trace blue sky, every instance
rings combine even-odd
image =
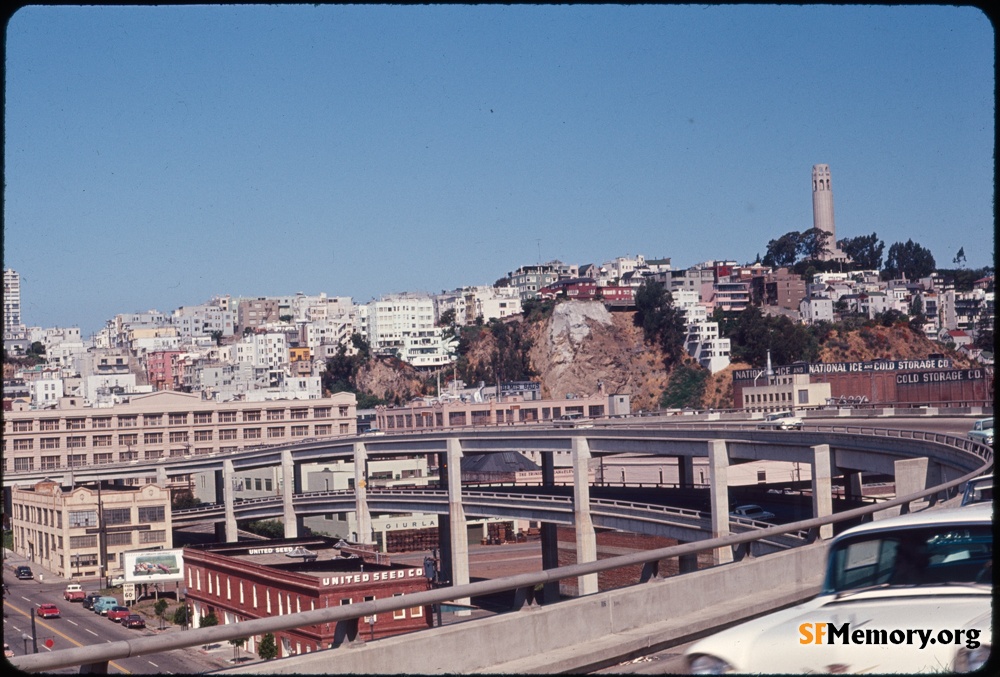
[[[22,316],[29,326],[80,326],[87,336],[116,314],[202,303],[215,295],[254,296],[323,292],[364,302],[392,292],[441,290],[493,282],[521,265],[556,259],[569,263],[598,263],[623,255],[670,258],[677,269],[715,258],[752,262],[772,238],[812,227],[811,167],[830,164],[838,239],[876,233],[887,245],[912,239],[931,250],[940,267],[949,267],[961,246],[969,267],[993,266],[994,38],[990,20],[976,8],[941,6],[248,6],[24,7],[6,25],[4,264],[22,275]]]

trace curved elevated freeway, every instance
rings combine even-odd
[[[662,425],[623,425],[570,429],[547,428],[458,430],[425,434],[319,440],[298,445],[252,450],[233,455],[169,460],[154,467],[131,465],[67,470],[78,480],[156,475],[161,478],[204,471],[228,474],[235,469],[280,465],[295,476],[301,464],[351,458],[356,462],[383,455],[440,453],[448,472],[447,488],[439,491],[358,491],[356,495],[303,493],[290,481],[282,497],[253,504],[226,498],[224,505],[205,508],[212,518],[234,523],[237,515],[295,516],[299,511],[329,511],[330,506],[443,510],[456,525],[468,515],[515,515],[575,525],[578,541],[578,564],[502,579],[469,583],[456,576],[454,587],[408,596],[406,602],[377,600],[342,609],[324,609],[196,630],[171,637],[147,637],[93,647],[16,657],[14,666],[29,672],[89,663],[99,665],[113,659],[324,622],[357,623],[358,617],[412,605],[458,600],[502,590],[524,590],[565,578],[576,578],[582,595],[572,600],[380,641],[351,651],[335,649],[231,671],[370,674],[580,671],[647,651],[726,622],[809,597],[818,586],[823,556],[821,541],[789,549],[789,541],[805,542],[828,536],[834,522],[944,499],[970,478],[992,467],[992,449],[951,434],[847,423],[812,425],[802,432],[758,430],[747,424],[710,423],[678,428]],[[682,466],[693,457],[708,457],[712,475],[712,511],[708,515],[632,504],[591,500],[586,480],[587,462],[592,458],[623,453],[675,457]],[[811,464],[815,517],[792,524],[755,528],[761,525],[730,525],[725,487],[726,471],[731,464],[760,459],[792,461]],[[462,455],[511,451],[539,451],[545,470],[559,453],[575,471],[572,499],[462,490],[458,470]],[[592,544],[594,526],[614,523],[645,532],[653,521],[684,532],[694,542],[597,561]],[[649,564],[667,557],[687,557],[702,551],[716,552],[716,567],[600,593],[596,592],[596,573],[624,565]],[[890,474],[896,477],[897,498],[880,505],[831,514],[830,478],[864,471]],[[770,554],[733,561],[732,552],[768,540]],[[6,476],[4,484],[31,479]],[[519,647],[519,658],[509,655],[511,646]],[[469,646],[483,646],[483,651],[467,652]],[[190,518],[178,513],[177,522]]]

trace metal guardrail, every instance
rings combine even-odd
[[[983,466],[949,482],[877,504],[853,509],[825,517],[808,519],[727,536],[535,572],[350,605],[251,620],[233,624],[194,629],[162,636],[137,638],[78,648],[15,657],[9,660],[15,668],[27,672],[38,672],[86,665],[105,674],[108,661],[135,656],[191,647],[277,631],[324,623],[344,624],[349,639],[357,636],[358,621],[361,617],[419,606],[424,606],[512,590],[517,591],[516,598],[523,599],[537,585],[633,565],[643,565],[645,573],[661,559],[691,555],[719,548],[731,547],[738,553],[747,553],[752,542],[786,534],[805,533],[809,542],[819,538],[819,530],[823,526],[864,517],[899,506],[907,512],[911,503],[946,492],[990,470],[993,465],[991,449],[972,442],[977,448],[965,448],[984,459]],[[938,437],[958,438],[934,435],[936,442]]]

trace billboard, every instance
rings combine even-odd
[[[123,567],[126,582],[141,584],[184,580],[183,561],[183,550],[179,549],[169,550],[135,551],[123,553]]]

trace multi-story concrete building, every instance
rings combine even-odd
[[[816,296],[814,297],[806,298],[801,301],[798,309],[802,321],[808,324],[814,324],[820,322],[832,322],[834,318],[833,311],[834,302],[831,298]]]
[[[181,307],[172,312],[172,322],[182,336],[210,336],[217,331],[223,337],[231,336],[235,333],[236,320],[235,313],[224,306],[224,300],[215,297],[210,303],[194,306]]]
[[[14,486],[11,490],[11,521],[14,552],[65,579],[113,576],[121,571],[124,552],[140,549],[172,548],[172,528],[169,489],[153,484],[147,484],[139,488],[103,483],[99,486],[62,486],[50,479],[28,486]]]
[[[217,403],[192,394],[165,391],[130,398],[127,403],[107,408],[66,407],[42,410],[23,409],[4,413],[2,451],[4,473],[42,469],[60,469],[201,454],[236,451],[262,445],[287,443],[306,438],[353,434],[356,430],[356,396],[347,392],[320,399],[258,402],[241,401]]]
[[[516,288],[522,301],[536,297],[540,289],[560,279],[579,277],[579,266],[564,264],[559,261],[552,261],[544,264],[522,266],[516,270],[508,273],[508,278],[512,287]]]
[[[262,297],[252,299],[240,299],[237,304],[237,320],[236,333],[241,336],[248,329],[255,329],[267,323],[279,321],[280,309],[277,299]]]
[[[418,294],[397,294],[383,297],[368,304],[367,321],[367,337],[372,350],[377,353],[398,355],[400,359],[416,367],[439,367],[454,362],[453,340],[446,338],[442,328],[436,326],[435,305],[431,296]]]
[[[456,311],[456,320],[468,326],[474,325],[478,320],[485,323],[495,319],[502,319],[521,313],[521,300],[519,291],[513,287],[476,286],[464,288],[461,292],[462,301],[461,303],[462,311],[461,315]]]
[[[19,274],[11,269],[5,269],[3,276],[3,316],[4,338],[17,338],[24,329],[21,316],[21,287]]]

